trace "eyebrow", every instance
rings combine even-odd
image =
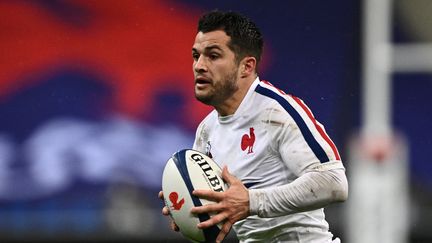
[[[222,51],[224,50],[218,45],[216,43],[215,45],[211,45],[204,48],[204,52],[205,51],[207,52],[212,50],[215,49]],[[198,52],[199,51],[195,48],[192,48],[193,53],[194,52]]]

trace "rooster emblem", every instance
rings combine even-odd
[[[179,197],[177,192],[171,192],[169,195],[169,200],[171,201],[173,210],[180,210],[183,205],[185,202],[184,198],[183,197],[180,201],[176,201],[180,198]]]
[[[247,148],[248,150],[248,154],[253,153],[253,147],[255,140],[254,128],[252,126],[249,131],[249,136],[248,134],[244,134],[242,137],[241,144],[241,148],[244,152]]]

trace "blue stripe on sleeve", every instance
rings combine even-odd
[[[291,105],[286,99],[275,92],[269,89],[263,87],[257,84],[255,91],[260,94],[266,96],[275,100],[289,113],[299,127],[302,134],[305,140],[315,155],[320,161],[322,163],[328,162],[329,158],[321,146],[312,134],[307,125],[301,116]]]

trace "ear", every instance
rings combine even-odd
[[[255,57],[247,56],[243,58],[243,59],[240,63],[240,73],[242,78],[249,77],[247,76],[254,75],[256,72],[256,66],[257,62]]]

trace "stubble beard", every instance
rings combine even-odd
[[[237,82],[237,77],[238,69],[236,69],[230,73],[224,76],[219,82],[213,83],[210,91],[205,94],[199,95],[195,90],[195,95],[196,99],[203,103],[207,105],[213,106],[217,106],[221,104],[226,100],[232,96],[239,88]]]

